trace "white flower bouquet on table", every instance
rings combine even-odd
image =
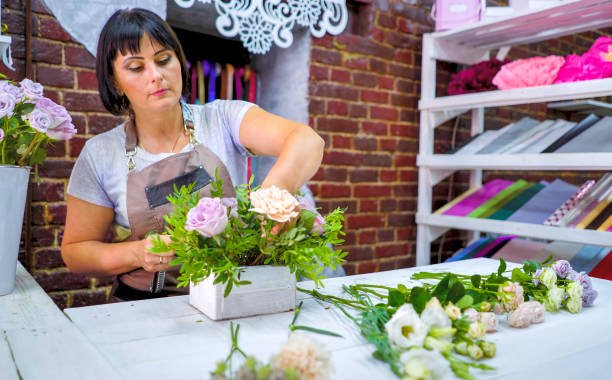
[[[198,193],[192,193],[192,187],[177,189],[169,199],[173,206],[173,211],[166,219],[166,230],[172,240],[167,246],[159,240],[154,243],[154,251],[162,252],[168,249],[173,249],[177,257],[172,264],[180,264],[179,286],[195,285],[205,281],[224,286],[223,296],[227,297],[236,286],[243,286],[251,283],[248,278],[249,268],[259,266],[285,267],[293,282],[293,304],[290,308],[295,308],[295,276],[309,278],[320,284],[320,274],[324,267],[335,267],[342,264],[347,253],[333,247],[343,242],[343,210],[337,208],[324,218],[300,196],[295,197],[287,191],[276,188],[251,188],[251,183],[237,186],[235,198],[222,198],[222,181],[218,179],[212,183],[211,197],[198,198]],[[279,272],[266,271],[252,277],[253,282],[271,283]],[[271,302],[276,298],[269,295]],[[270,285],[270,289],[280,286]]]

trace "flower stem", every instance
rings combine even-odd
[[[18,162],[18,166],[23,166],[26,162],[29,155],[38,148],[44,139],[44,135],[40,134],[36,134],[35,136],[30,143],[26,150],[21,156],[21,157]]]

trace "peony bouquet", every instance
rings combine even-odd
[[[173,211],[166,219],[166,230],[172,238],[168,246],[159,240],[154,243],[154,251],[161,252],[173,249],[177,257],[173,264],[180,264],[179,286],[188,286],[190,282],[197,283],[214,274],[216,284],[226,284],[226,297],[234,285],[247,285],[248,281],[240,280],[241,267],[257,265],[278,265],[287,266],[293,274],[320,282],[320,272],[326,267],[341,265],[347,253],[333,247],[343,242],[343,210],[336,209],[324,218],[305,199],[273,186],[269,188],[252,188],[251,183],[237,186],[235,198],[222,198],[222,182],[217,178],[212,185],[211,197],[198,198],[198,193],[192,193],[192,186],[177,189],[169,199],[173,206]]]
[[[69,114],[64,107],[43,96],[43,86],[28,79],[22,80],[19,84],[15,84],[3,77],[0,83],[0,164],[5,165],[34,166],[43,163],[46,158],[46,148],[50,142],[58,140],[68,140],[76,134],[76,129]]]

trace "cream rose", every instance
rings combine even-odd
[[[253,207],[249,210],[257,213],[266,215],[268,218],[282,223],[287,222],[299,215],[299,204],[296,198],[288,191],[272,185],[271,187],[263,188],[257,190],[250,193],[250,199]]]

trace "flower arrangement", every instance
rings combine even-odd
[[[68,140],[76,134],[76,129],[69,114],[64,107],[43,96],[43,86],[26,78],[16,84],[1,76],[0,85],[0,164],[5,165],[31,166],[36,167],[46,159],[46,148],[50,142],[60,140]]]
[[[546,311],[557,311],[562,308],[572,313],[579,313],[583,307],[592,305],[597,295],[587,274],[574,271],[566,260],[539,263],[527,260],[523,265],[506,272],[506,263],[501,259],[497,272],[486,276],[457,274],[448,272],[417,272],[411,279],[422,281],[422,285],[409,288],[402,284],[392,287],[380,285],[359,284],[343,287],[349,298],[323,294],[316,290],[299,290],[336,306],[357,325],[364,337],[375,346],[374,357],[387,363],[397,376],[405,379],[422,378],[443,379],[457,377],[471,380],[470,368],[489,370],[494,368],[478,361],[496,356],[496,345],[486,339],[487,334],[497,331],[499,315],[506,315],[509,327],[523,328],[535,323],[543,323]]]
[[[451,79],[448,86],[448,95],[456,95],[486,91],[496,90],[497,88],[492,82],[494,77],[498,73],[502,66],[510,61],[507,60],[501,61],[495,58],[494,58],[480,62],[452,75]]]
[[[290,380],[294,379],[305,380],[326,380],[330,378],[333,370],[329,354],[318,346],[305,335],[298,333],[291,333],[279,352],[272,356],[269,363],[263,363],[243,352],[238,345],[238,334],[240,325],[235,326],[230,322],[231,340],[231,351],[226,359],[217,363],[215,370],[211,372],[211,379],[216,380]],[[245,361],[236,371],[232,371],[232,359],[235,353],[239,353]]]
[[[309,278],[320,284],[320,272],[327,266],[335,267],[342,264],[347,253],[333,247],[343,242],[343,210],[338,208],[324,218],[305,199],[273,186],[269,188],[252,188],[252,182],[236,187],[236,198],[222,198],[222,180],[216,179],[212,184],[211,197],[198,198],[198,193],[192,193],[192,186],[179,188],[169,199],[174,207],[172,213],[166,217],[166,230],[171,237],[171,242],[167,245],[159,240],[154,243],[153,251],[162,252],[172,249],[177,254],[173,264],[181,264],[179,280],[179,286],[188,286],[191,282],[197,284],[211,275],[215,277],[214,284],[226,284],[225,296],[229,295],[234,285],[245,285],[250,282],[240,279],[241,267],[256,265],[283,265],[298,276]]]
[[[598,38],[587,52],[582,55],[570,55],[566,57],[565,63],[561,68],[554,83],[560,83],[580,81],[585,80],[600,79],[612,77],[612,37],[603,36]]]

